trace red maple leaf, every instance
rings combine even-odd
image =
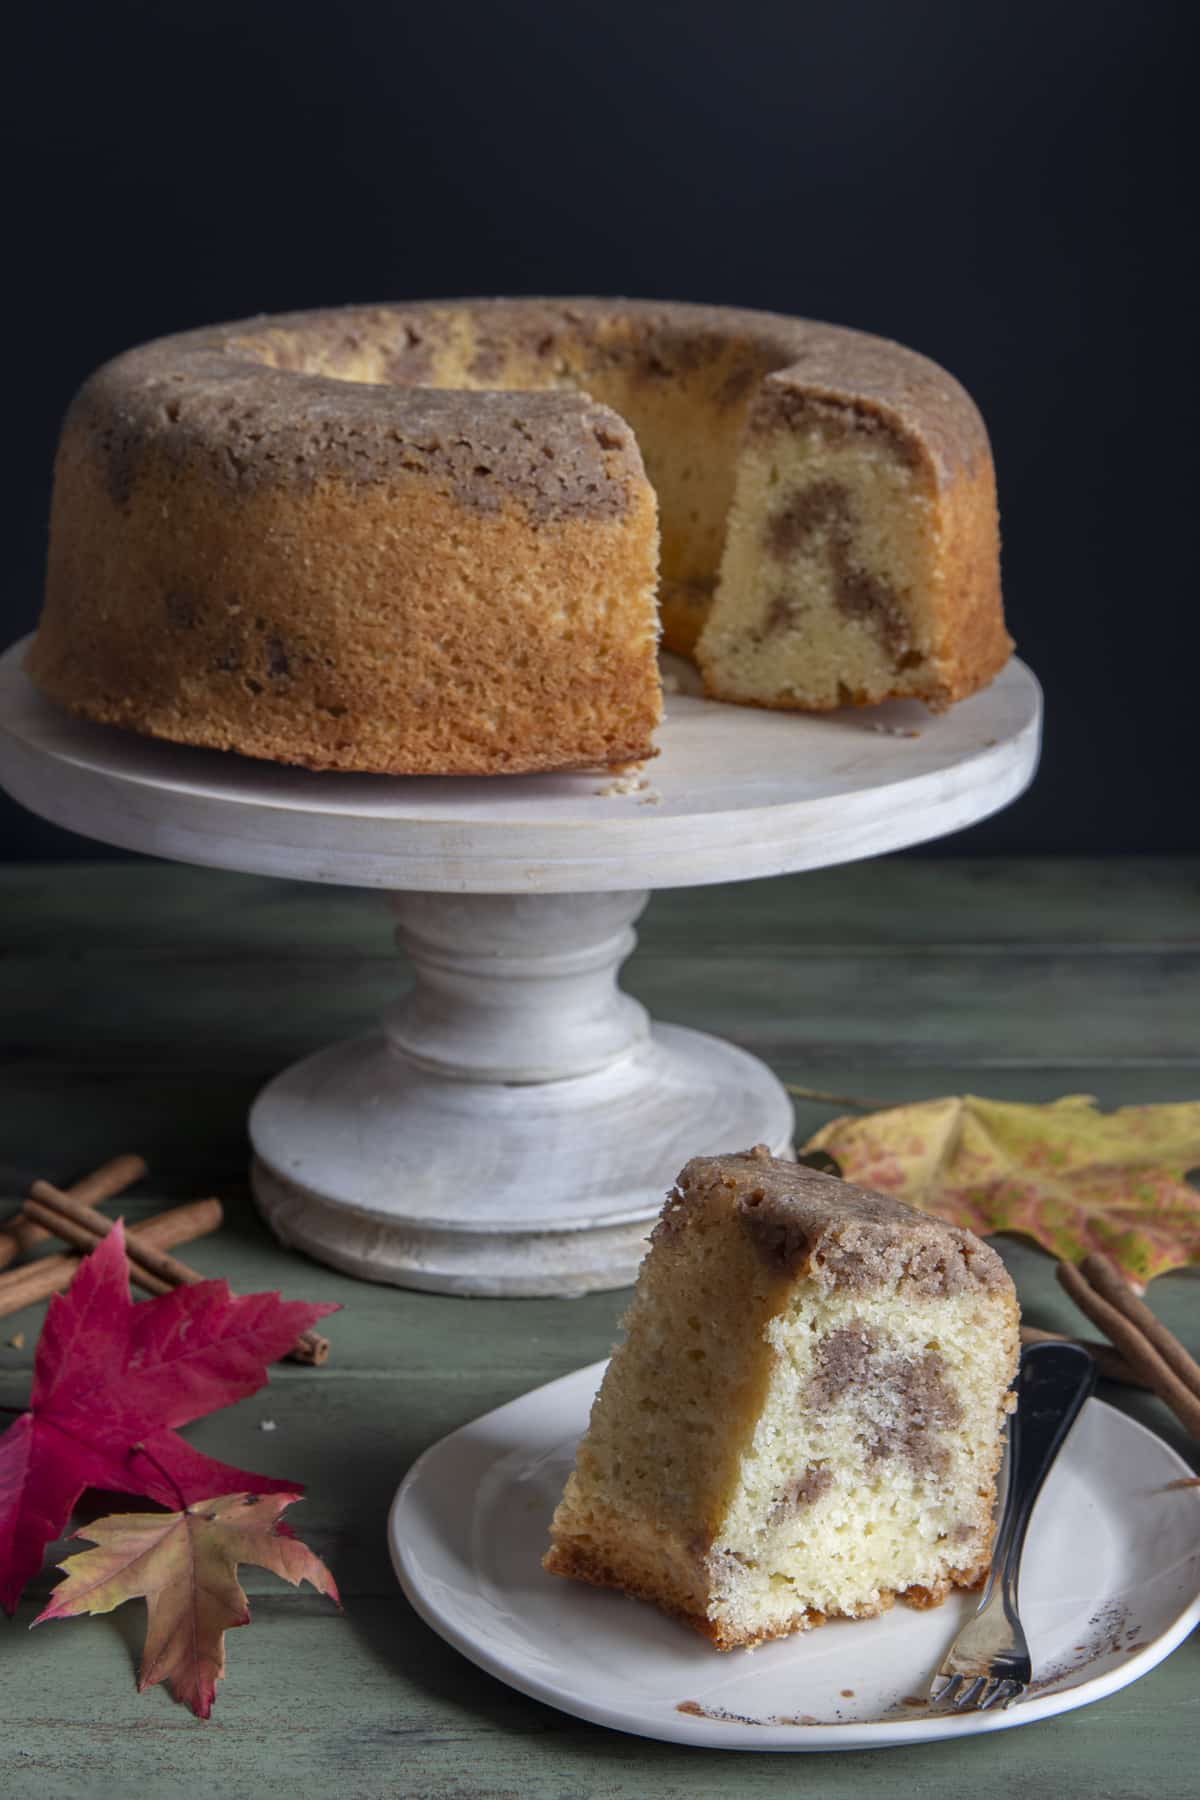
[[[205,1281],[135,1305],[131,1299],[121,1224],[84,1260],[65,1295],[52,1298],[37,1350],[31,1406],[0,1439],[0,1605],[12,1613],[27,1582],[42,1567],[46,1545],[61,1534],[81,1493],[89,1486],[144,1496],[173,1508],[234,1490],[263,1493],[297,1493],[303,1484],[256,1475],[207,1457],[178,1437],[177,1427],[258,1391],[268,1380],[267,1365],[283,1355],[301,1333],[337,1306],[327,1303],[284,1302],[274,1293],[235,1297],[225,1281]]]

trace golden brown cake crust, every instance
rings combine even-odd
[[[998,1254],[970,1231],[919,1212],[895,1199],[794,1162],[773,1158],[763,1146],[742,1154],[695,1158],[685,1166],[655,1228],[654,1236],[669,1238],[684,1226],[690,1206],[706,1202],[714,1189],[723,1189],[743,1228],[768,1268],[789,1280],[800,1274],[815,1275],[828,1285],[858,1291],[899,1282],[901,1291],[924,1296],[959,1293],[973,1287],[1011,1293],[1011,1279]]]
[[[732,1633],[720,1620],[711,1619],[691,1608],[685,1595],[659,1581],[631,1577],[627,1566],[621,1567],[620,1547],[615,1546],[615,1563],[607,1561],[603,1553],[584,1546],[577,1541],[564,1539],[555,1543],[543,1558],[543,1567],[551,1573],[622,1593],[632,1598],[649,1602],[699,1633],[722,1652],[741,1647],[748,1648],[777,1636],[783,1636],[825,1623],[828,1615],[803,1607],[784,1626],[758,1635]],[[896,1596],[885,1596],[875,1611],[887,1611]]]
[[[631,1576],[622,1544],[613,1543],[611,1562],[604,1549],[585,1545],[576,1539],[561,1538],[543,1555],[543,1567],[550,1573],[623,1593],[629,1597],[653,1604],[706,1638],[719,1651],[754,1647],[764,1642],[820,1626],[839,1617],[870,1618],[888,1611],[899,1601],[919,1611],[942,1605],[954,1589],[978,1589],[986,1578],[990,1564],[954,1571],[934,1588],[917,1585],[900,1591],[884,1591],[875,1604],[851,1614],[827,1613],[803,1606],[773,1627],[754,1632],[731,1629],[727,1622],[696,1612],[685,1592],[660,1580]]]
[[[97,372],[81,391],[72,416],[91,440],[115,502],[126,502],[138,482],[142,463],[161,452],[185,467],[201,457],[234,494],[270,487],[301,492],[333,477],[370,487],[389,482],[398,471],[418,474],[465,505],[495,513],[511,498],[536,520],[619,515],[629,508],[628,475],[642,472],[628,428],[609,411],[573,390],[515,395],[369,384],[267,365],[239,353],[236,338],[218,350],[205,336],[164,340],[123,355]]]
[[[493,774],[624,763],[649,756],[661,708],[656,659],[656,507],[631,430],[617,415],[577,393],[472,395],[469,418],[458,394],[374,386],[276,370],[213,349],[206,335],[133,352],[97,373],[78,396],[65,426],[57,465],[45,610],[28,668],[49,695],[86,717],[174,740],[319,768],[407,774]]]
[[[927,457],[963,568],[946,585],[954,613],[925,697],[940,705],[989,679],[1009,651],[999,613],[991,463],[980,415],[954,378],[915,352],[856,331],[748,310],[623,299],[428,301],[261,317],[168,337],[114,359],[87,382],[67,415],[57,464],[46,604],[29,671],[50,696],[88,717],[169,738],[319,767],[398,773],[497,773],[624,763],[648,756],[662,706],[655,664],[656,500],[626,416],[646,427],[651,481],[674,481],[664,444],[716,460],[706,469],[681,467],[663,512],[663,618],[668,646],[692,652],[717,572],[727,475],[741,437],[791,408],[831,408]]]

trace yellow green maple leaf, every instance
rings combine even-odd
[[[95,1547],[71,1556],[59,1565],[66,1576],[34,1622],[108,1612],[132,1598],[144,1598],[149,1618],[138,1690],[163,1682],[202,1719],[210,1717],[218,1683],[226,1673],[225,1631],[251,1622],[248,1601],[236,1575],[239,1564],[249,1563],[274,1572],[296,1586],[305,1581],[340,1605],[334,1579],[323,1563],[296,1537],[280,1515],[302,1495],[287,1493],[240,1493],[197,1502],[177,1512],[112,1514],[74,1534]]]
[[[1200,1163],[1200,1102],[1131,1106],[1102,1114],[1090,1096],[1071,1095],[1047,1104],[1002,1103],[968,1095],[943,1098],[830,1121],[803,1148],[832,1154],[846,1179],[892,1194],[914,1206],[983,1235],[1003,1231],[1025,1234],[1061,1259],[1077,1262],[1091,1251],[1102,1251],[1137,1282],[1200,1260],[1200,1194],[1184,1177]]]

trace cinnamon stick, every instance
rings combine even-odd
[[[1158,1318],[1109,1261],[1098,1254],[1090,1254],[1080,1264],[1082,1273],[1096,1292],[1116,1306],[1139,1329],[1181,1381],[1200,1399],[1200,1366],[1184,1346]]]
[[[32,1189],[31,1196],[26,1202],[26,1215],[49,1233],[55,1234],[78,1251],[86,1254],[95,1249],[104,1234],[97,1233],[56,1208],[32,1197]],[[154,1296],[171,1292],[173,1284],[150,1272],[129,1253],[128,1258],[130,1281]],[[113,1221],[104,1220],[111,1230]],[[143,1245],[143,1254],[151,1253]]]
[[[92,1207],[43,1180],[34,1180],[26,1206],[27,1215],[43,1224],[49,1215],[53,1229],[61,1231],[68,1220],[93,1245],[100,1236],[107,1236],[114,1228],[114,1222],[99,1213]],[[169,1253],[139,1242],[136,1229],[126,1228],[126,1252],[131,1265],[131,1277],[150,1292],[161,1293],[203,1278]],[[141,1279],[144,1273],[156,1278],[153,1286]]]
[[[79,1256],[69,1254],[45,1256],[0,1275],[0,1318],[4,1318],[66,1289],[79,1265]],[[219,1229],[223,1218],[223,1210],[219,1199],[204,1199],[175,1207],[142,1221],[137,1229],[141,1241],[165,1249],[193,1241]]]
[[[127,1153],[110,1160],[65,1191],[72,1197],[95,1207],[113,1197],[147,1174],[147,1164],[137,1154]],[[4,1269],[49,1235],[44,1227],[34,1224],[19,1213],[0,1229],[0,1270]]]
[[[1060,1284],[1089,1319],[1101,1329],[1134,1370],[1172,1410],[1191,1436],[1200,1437],[1200,1399],[1176,1373],[1126,1310],[1127,1298],[1122,1294],[1120,1304],[1099,1293],[1079,1268],[1067,1263],[1059,1263],[1056,1273]]]
[[[1088,1352],[1096,1363],[1098,1371],[1104,1379],[1119,1384],[1148,1388],[1148,1384],[1140,1377],[1113,1346],[1103,1340],[1079,1337],[1025,1325],[1020,1327],[1020,1337],[1023,1345],[1047,1342],[1071,1343]]]
[[[33,1182],[26,1206],[27,1215],[72,1242],[90,1249],[114,1228],[113,1221],[42,1180]],[[186,1264],[140,1239],[137,1231],[127,1232],[125,1241],[131,1279],[151,1294],[162,1294],[178,1286],[199,1283],[206,1278]],[[327,1360],[330,1348],[328,1339],[313,1331],[303,1333],[287,1354],[289,1359],[318,1367]]]

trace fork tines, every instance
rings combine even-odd
[[[998,1707],[1004,1710],[1024,1693],[1026,1684],[1012,1677],[990,1677],[980,1676],[970,1679],[959,1672],[948,1676],[944,1686],[931,1695],[931,1704],[935,1706],[946,1704],[960,1712],[989,1710]]]

